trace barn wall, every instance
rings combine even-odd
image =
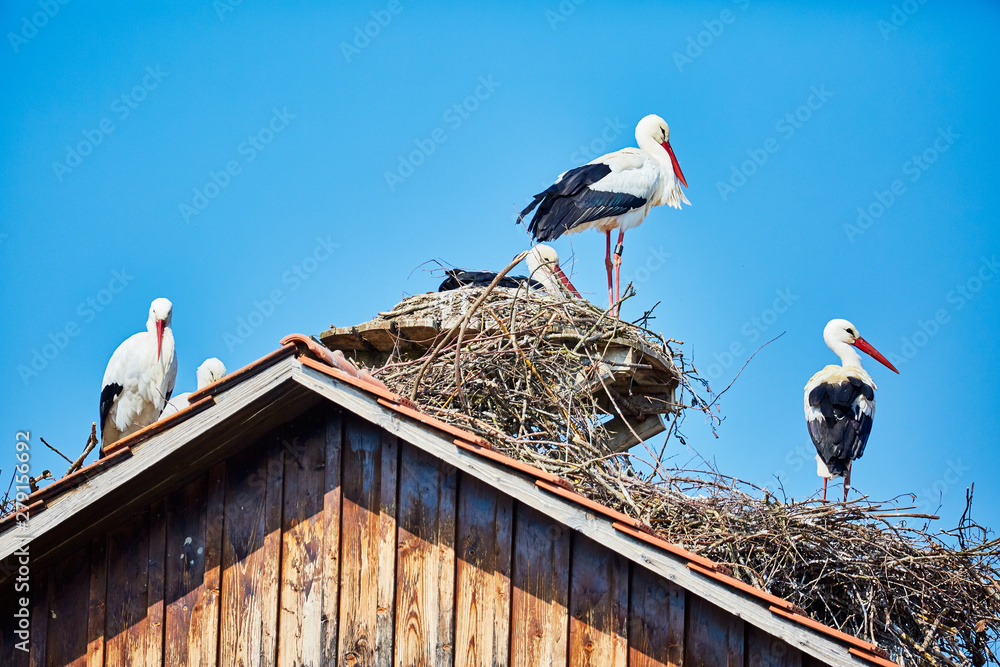
[[[43,571],[33,573],[31,656],[13,648],[12,595],[0,598],[0,664],[108,666],[171,665],[343,665],[349,667],[409,665],[501,666],[718,667],[813,667],[818,664],[795,649],[500,492],[362,420],[325,405],[250,444],[240,452]]]

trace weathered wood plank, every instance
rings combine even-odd
[[[107,578],[107,546],[108,538],[105,533],[93,538],[91,543],[90,574],[88,593],[87,646],[87,667],[104,667],[106,614]]]
[[[32,667],[42,667],[47,665],[46,653],[47,649],[47,630],[50,618],[48,591],[49,577],[47,571],[43,571],[32,577],[30,594],[31,604],[31,618],[29,656],[28,664]]]
[[[342,545],[340,596],[338,664],[366,667],[391,665],[392,657],[396,531],[395,527],[398,444],[395,437],[387,435],[371,423],[349,416],[344,423],[342,475],[343,500]]]
[[[685,607],[685,594],[684,590],[663,578],[638,565],[633,565],[631,576],[628,637],[629,643],[629,667],[681,667],[684,663]]]
[[[54,666],[64,666],[83,667],[86,663],[87,633],[87,618],[90,582],[90,552],[89,545],[67,557],[50,569],[49,574],[48,593],[49,621],[46,644],[46,664]]]
[[[165,572],[166,532],[165,498],[153,503],[149,512],[149,545],[147,571],[148,576],[147,589],[147,603],[145,633],[145,659],[142,664],[148,667],[157,667],[163,664]]]
[[[457,470],[423,451],[405,443],[401,445],[399,494],[397,585],[395,649],[397,665],[452,665],[454,655],[455,515]]]
[[[143,664],[146,658],[147,602],[149,539],[148,511],[124,522],[108,535],[108,553],[105,663],[107,667],[130,667]]]
[[[325,405],[326,411],[325,479],[323,505],[323,539],[321,572],[322,584],[321,665],[336,665],[338,633],[340,582],[341,471],[341,456],[343,433],[343,418],[338,410]]]
[[[207,498],[205,508],[205,531],[204,576],[201,593],[195,604],[192,616],[194,624],[202,628],[200,635],[192,639],[188,653],[189,665],[199,665],[203,667],[215,667],[218,662],[218,643],[219,639],[223,536],[224,528],[225,505],[226,463],[221,462],[210,468],[208,475]]]
[[[514,549],[511,636],[511,663],[512,667],[561,666],[567,664],[567,647],[570,532],[568,528],[526,505],[518,503],[516,507],[516,524]]]
[[[279,625],[278,665],[318,667],[322,660],[322,584],[321,580],[324,532],[323,506],[326,476],[326,424],[322,416],[312,413],[299,418],[296,424],[281,431],[281,444],[284,451],[284,485],[281,566],[281,599]]]
[[[275,658],[274,646],[277,608],[269,609],[268,605],[276,602],[276,593],[278,564],[274,548],[269,543],[279,539],[280,525],[274,526],[274,508],[269,508],[267,503],[274,503],[280,516],[280,497],[282,473],[281,451],[272,452],[269,446],[270,437],[266,437],[229,459],[227,463],[222,555],[222,581],[220,605],[220,643],[219,663],[225,667],[240,665],[271,665]]]
[[[510,582],[513,499],[470,475],[461,475],[459,481],[456,548],[456,618],[455,667],[506,667],[509,663],[509,627],[511,596]]]
[[[744,621],[714,605],[696,596],[692,596],[686,601],[689,607],[685,641],[685,667],[744,667]]]
[[[753,626],[747,626],[746,640],[747,667],[803,667],[803,658],[800,651],[790,646],[785,642]]]
[[[572,564],[569,599],[569,666],[626,667],[628,656],[627,625],[629,597],[629,565],[626,559],[580,534],[575,534],[572,541]]]
[[[209,543],[209,521],[221,522],[221,505],[209,509],[209,478],[207,474],[167,497],[167,545],[165,633],[164,652],[166,665],[193,665],[214,664],[215,636],[218,621],[217,608],[217,588],[213,591],[206,581],[209,571],[208,558],[214,553],[218,556],[222,536],[216,532],[214,549]],[[214,565],[215,577],[219,577],[217,561]],[[210,510],[219,512],[218,516],[211,515]],[[216,495],[221,495],[221,489],[215,488]]]

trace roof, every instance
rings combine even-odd
[[[31,494],[24,504],[31,524],[18,523],[15,513],[0,519],[0,562],[30,542],[32,560],[58,557],[68,545],[95,529],[106,527],[239,450],[249,436],[287,422],[325,400],[371,422],[601,544],[829,665],[895,665],[883,649],[813,620],[792,603],[735,579],[728,569],[654,535],[649,527],[633,518],[595,502],[575,491],[569,481],[492,450],[484,439],[421,412],[414,404],[382,387],[354,377],[335,367],[331,352],[311,338],[296,334],[284,338],[279,349],[191,395],[191,405],[107,447],[107,456]]]

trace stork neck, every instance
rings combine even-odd
[[[860,356],[854,347],[844,342],[838,342],[830,346],[833,351],[840,358],[842,367],[855,367],[863,370],[861,362]]]

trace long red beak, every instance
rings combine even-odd
[[[857,337],[854,343],[854,345],[899,375],[899,372],[887,359],[865,340],[861,337]]]
[[[561,269],[557,263],[553,267],[553,272],[560,281],[575,297],[580,298],[580,294],[570,281],[569,279]]]
[[[682,172],[676,157],[670,145],[669,141],[664,141],[661,145],[667,152],[671,160],[674,172],[677,177],[685,187],[689,187]]]
[[[165,323],[165,320],[159,320],[156,322],[157,332],[157,361],[161,360],[160,359],[162,344],[162,340]]]

